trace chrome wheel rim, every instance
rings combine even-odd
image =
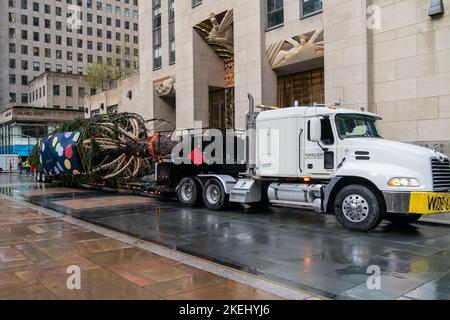
[[[354,194],[350,195],[344,199],[342,206],[343,213],[346,218],[350,221],[355,223],[359,223],[364,221],[368,218],[369,214],[369,205],[366,199],[360,195]]]
[[[193,195],[193,188],[190,184],[186,183],[182,185],[181,190],[181,196],[183,201],[188,202],[192,199]]]
[[[219,202],[220,198],[220,191],[217,185],[209,185],[206,191],[206,197],[209,203],[212,204],[216,204]]]

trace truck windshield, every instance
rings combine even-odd
[[[363,115],[353,114],[341,114],[336,116],[336,124],[339,135],[341,139],[358,138],[382,138],[377,128],[376,123],[377,119],[373,117]]]

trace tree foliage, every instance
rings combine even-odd
[[[106,64],[107,63],[97,63],[89,64],[86,71],[86,75],[85,79],[87,84],[91,87],[103,90],[110,89],[112,84],[116,80],[121,79],[122,75],[122,71],[119,67]]]

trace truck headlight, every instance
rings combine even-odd
[[[420,186],[420,182],[415,178],[399,177],[397,177],[390,180],[389,179],[388,185],[392,187],[418,187]]]

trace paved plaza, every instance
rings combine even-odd
[[[305,298],[316,296],[334,299],[450,299],[450,228],[442,225],[421,223],[401,228],[385,222],[375,231],[368,233],[357,233],[345,230],[336,222],[334,216],[318,215],[293,209],[272,208],[264,211],[249,211],[239,206],[224,212],[215,212],[199,208],[182,208],[175,202],[145,197],[115,194],[83,189],[75,189],[36,184],[23,177],[1,175],[1,193],[9,198],[52,210],[79,220],[184,254],[214,263],[307,294]],[[183,298],[192,299],[237,297],[248,299],[277,298],[276,295],[254,289],[142,251],[119,242],[78,228],[22,207],[3,199],[1,211],[0,241],[2,250],[0,267],[7,287],[3,286],[1,297],[11,294],[22,295],[14,286],[23,287],[25,292],[60,297],[87,297],[97,293],[99,298]],[[79,262],[89,279],[99,278],[99,290],[67,293],[64,288],[66,276],[63,266]],[[381,271],[381,290],[369,290],[367,286],[369,266],[377,266]],[[115,284],[124,290],[103,290],[113,278],[118,280]]]

